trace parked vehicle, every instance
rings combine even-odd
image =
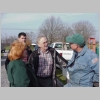
[[[55,42],[51,44],[50,47],[55,48],[58,53],[60,53],[61,56],[67,60],[70,60],[73,54],[73,50],[70,48],[69,43],[57,42]],[[70,80],[68,71],[63,68],[61,69],[62,71],[63,77],[64,75],[67,79],[68,82],[69,78]],[[59,68],[60,68],[60,66],[56,64],[56,67]]]
[[[36,50],[39,48],[37,44],[32,43],[31,45],[35,48],[33,49]]]
[[[61,56],[67,60],[70,60],[73,54],[73,50],[70,48],[69,43],[57,42],[55,42],[51,44],[50,47],[55,48],[58,53],[60,53]]]
[[[1,53],[4,53],[5,52],[5,48],[2,44],[1,46]]]
[[[33,43],[31,45],[35,46],[37,44]]]

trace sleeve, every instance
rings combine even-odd
[[[7,71],[7,65],[8,65],[10,61],[7,56],[5,63],[5,68]]]
[[[35,72],[34,66],[34,62],[33,53],[31,53],[30,57],[29,55],[28,63],[30,67],[31,67],[34,72]]]
[[[60,67],[66,67],[68,63],[67,59],[66,61],[56,50],[56,58],[55,56],[56,60],[56,64],[60,65]]]
[[[17,87],[28,87],[30,82],[30,80],[28,76],[26,68],[24,63],[22,64],[18,64],[16,68],[13,67],[14,71],[13,69],[13,73],[14,85]]]
[[[7,56],[7,57],[5,61],[5,68],[7,71],[7,65],[9,64],[10,60],[8,58],[8,54]],[[8,53],[11,51],[9,49],[9,52]]]
[[[27,59],[28,61],[30,54],[31,56],[32,50],[29,50],[27,47],[27,51],[28,55]]]
[[[93,82],[99,82],[99,59],[100,58],[96,57],[92,59],[91,62],[91,66],[94,73],[93,80]]]

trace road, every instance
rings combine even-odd
[[[5,69],[5,65],[4,65],[7,55],[8,52],[7,49],[5,53],[3,53],[4,55],[5,56],[1,57],[1,87],[9,87],[9,82],[7,76],[6,70]]]

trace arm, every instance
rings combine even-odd
[[[10,60],[8,58],[8,54],[7,57],[5,61],[5,68],[7,71],[7,65],[9,64]],[[10,52],[10,51],[9,50],[9,52]]]
[[[92,61],[92,66],[91,64],[92,67],[93,72],[94,70],[93,83],[94,87],[99,87],[99,62],[98,58],[93,58],[95,59],[92,59],[91,63]]]
[[[10,61],[7,56],[5,63],[5,68],[7,71],[7,65],[8,65]]]
[[[34,65],[33,61],[34,61],[33,57],[33,53],[31,53],[30,57],[29,55],[28,63],[30,67],[34,70]]]
[[[30,54],[31,56],[32,50],[30,49],[31,50],[27,49],[28,56],[27,59],[28,61]]]
[[[67,59],[66,61],[56,50],[56,58],[55,56],[56,60],[56,64],[60,65],[60,67],[66,67],[68,63]]]

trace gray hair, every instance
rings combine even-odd
[[[41,38],[46,38],[47,40],[47,37],[45,36],[39,36],[37,39],[36,43],[38,44]]]

